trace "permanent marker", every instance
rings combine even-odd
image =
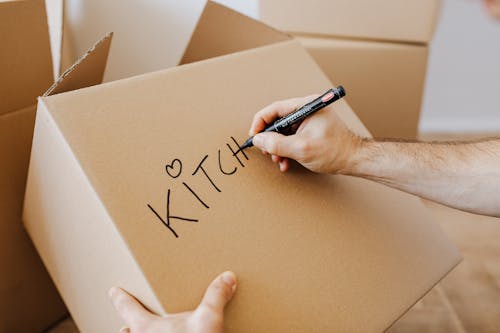
[[[271,125],[265,128],[263,132],[272,132],[285,133],[289,132],[293,125],[298,124],[304,120],[304,119],[318,111],[345,96],[345,89],[340,85],[336,88],[330,89],[322,95],[291,113],[277,120]],[[253,146],[253,135],[240,147],[240,151],[246,148]]]

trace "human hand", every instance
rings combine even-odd
[[[500,19],[500,0],[484,0],[485,5],[490,14],[497,19]]]
[[[110,289],[109,294],[115,308],[124,321],[127,327],[120,329],[121,333],[223,333],[223,323],[224,309],[226,305],[231,299],[234,294],[236,287],[236,276],[231,272],[224,272],[213,280],[206,291],[204,297],[199,305],[195,310],[186,312],[161,316],[154,315],[149,311],[137,300],[132,296],[120,288],[114,287]]]
[[[253,119],[249,135],[254,135],[253,144],[264,152],[272,155],[272,160],[279,165],[280,170],[284,172],[288,170],[290,165],[289,158],[293,159],[312,171],[323,173],[349,173],[353,155],[364,140],[349,130],[336,114],[331,105],[317,112],[303,121],[298,128],[295,134],[288,136],[273,132],[256,134],[272,123],[278,118],[288,114],[317,97],[317,95],[290,99],[273,103],[256,113]]]

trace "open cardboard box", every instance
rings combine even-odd
[[[35,118],[36,100],[54,81],[54,76],[58,74],[63,46],[62,25],[63,4],[61,0],[33,0],[29,1],[0,1],[0,162],[0,307],[0,332],[41,332],[66,315],[67,311],[56,289],[22,225],[21,216]],[[51,15],[47,21],[46,8]],[[51,55],[51,42],[53,46]]]
[[[194,309],[212,278],[225,269],[234,270],[239,277],[238,291],[226,312],[225,327],[227,332],[372,332],[385,330],[460,261],[460,256],[429,216],[419,199],[371,182],[348,177],[313,174],[296,165],[286,174],[282,174],[256,149],[235,153],[238,145],[244,141],[252,117],[257,110],[275,100],[321,92],[332,85],[299,42],[282,33],[215,3],[208,2],[178,67],[39,99],[37,118],[24,209],[24,223],[81,332],[114,332],[122,326],[107,297],[107,289],[116,284],[135,294],[149,309],[161,314]],[[70,87],[85,71],[80,68],[88,62],[104,64],[105,59],[94,55],[110,46],[103,40],[53,87],[52,94],[62,86]],[[363,135],[369,134],[344,100],[338,101],[334,109],[352,129]]]

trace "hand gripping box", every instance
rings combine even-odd
[[[107,290],[116,284],[133,293],[151,310],[160,314],[191,310],[197,305],[212,278],[229,268],[239,276],[239,289],[226,311],[225,332],[372,332],[385,330],[459,262],[460,256],[431,218],[419,199],[371,182],[348,177],[314,174],[296,165],[286,174],[280,173],[267,158],[255,149],[236,153],[238,146],[245,140],[250,122],[255,112],[275,100],[321,92],[332,85],[298,41],[215,3],[208,2],[184,55],[181,66],[75,91],[40,98],[24,210],[24,222],[81,332],[116,332],[122,325],[107,297]],[[346,102],[339,101],[334,110],[350,127],[364,135],[369,135]]]

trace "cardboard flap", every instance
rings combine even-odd
[[[289,36],[262,23],[228,8],[212,1],[208,1],[193,34],[180,63],[184,64],[245,50],[282,41],[290,40]]]
[[[32,0],[28,1],[14,1],[0,2],[0,115],[36,104],[36,98],[42,94],[53,81],[52,63],[51,58],[49,34],[46,15],[45,4],[43,0]]]
[[[103,77],[113,33],[108,33],[85,53],[82,57],[63,73],[61,77],[45,92],[44,96],[47,96],[87,87],[101,83]]]

